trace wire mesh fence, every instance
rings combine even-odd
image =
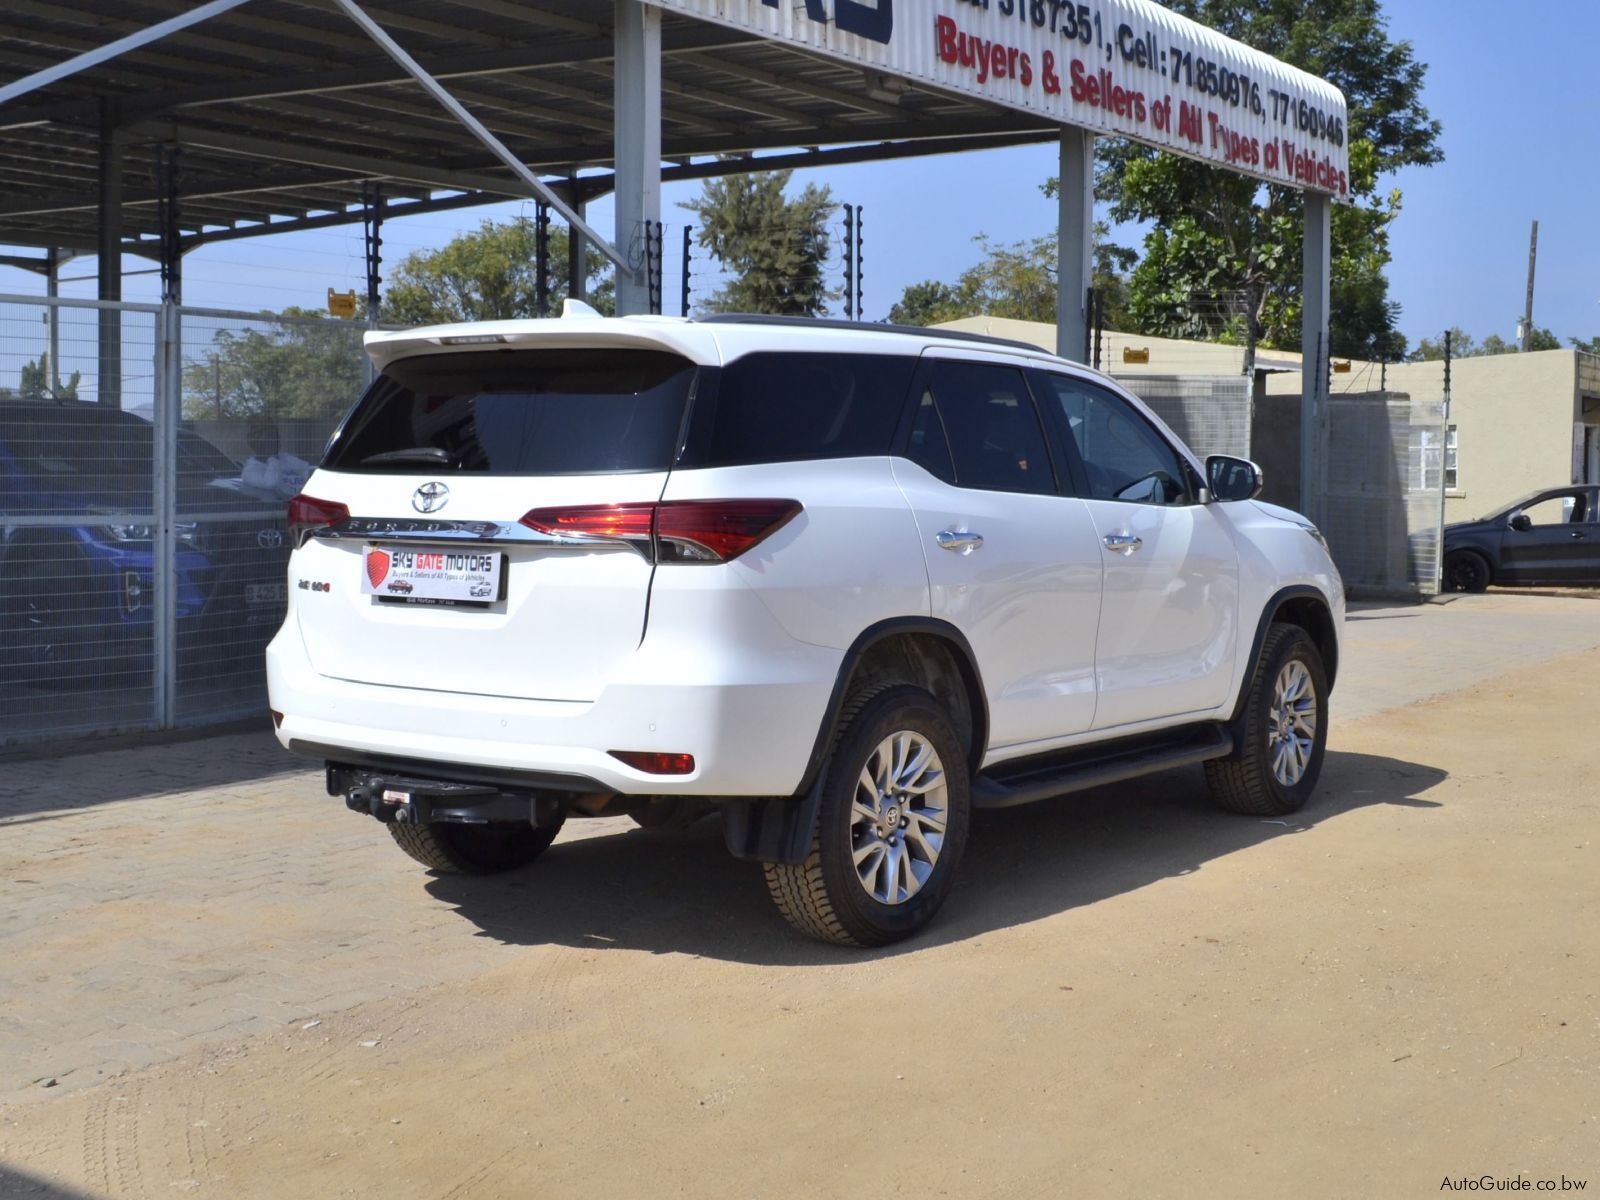
[[[1347,585],[1353,591],[1387,595],[1431,595],[1439,592],[1444,492],[1445,410],[1443,400],[1417,400],[1405,394],[1375,392],[1333,395],[1327,403],[1326,454],[1321,457],[1324,473],[1318,489],[1321,511],[1316,515]]]
[[[0,745],[37,738],[186,725],[258,714],[264,706],[263,649],[283,618],[286,602],[285,502],[304,480],[334,424],[362,386],[361,328],[341,322],[96,302],[0,297],[0,674]]]
[[[1223,454],[1251,458],[1252,381],[1241,375],[1117,375],[1117,381],[1145,402],[1197,455]]]
[[[49,304],[0,300],[0,678],[0,738],[137,726],[149,720],[155,696],[154,609],[161,586],[154,560],[156,442],[152,422],[158,341],[158,310],[151,307]]]

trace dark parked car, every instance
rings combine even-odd
[[[1596,521],[1600,486],[1577,485],[1535,492],[1476,521],[1451,524],[1444,528],[1444,583],[1447,591],[1481,592],[1489,586],[1538,585],[1600,585],[1600,521]]]
[[[37,683],[110,682],[118,671],[147,672],[154,625],[154,545],[148,516],[152,511],[152,424],[131,413],[89,402],[0,401],[0,665],[13,677]],[[196,669],[229,669],[258,657],[283,614],[287,555],[284,501],[242,485],[240,465],[190,429],[177,434],[176,490],[175,601],[179,661]]]

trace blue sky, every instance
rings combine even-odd
[[[1600,34],[1600,0],[1385,0],[1392,36],[1410,40],[1428,69],[1425,103],[1444,126],[1445,163],[1434,168],[1406,170],[1387,182],[1404,190],[1404,210],[1393,233],[1392,296],[1403,304],[1401,327],[1413,342],[1456,324],[1480,339],[1492,332],[1510,340],[1523,307],[1530,221],[1540,220],[1540,255],[1534,320],[1565,338],[1600,334],[1600,232],[1593,217],[1600,200],[1600,88],[1594,83]],[[953,279],[978,256],[972,239],[982,232],[1002,241],[1042,235],[1054,222],[1054,208],[1037,187],[1056,167],[1053,147],[1024,148],[805,172],[796,178],[831,185],[836,199],[864,206],[865,314],[880,319],[908,284],[926,278]],[[197,251],[185,261],[185,300],[197,305],[251,310],[322,306],[327,288],[364,288],[360,225],[347,228],[224,243]],[[489,215],[503,216],[524,207],[516,204],[391,222],[386,229],[386,258],[391,266],[408,251],[436,246]],[[667,311],[676,311],[678,270],[674,250],[690,217],[675,204],[698,193],[699,184],[666,189]],[[0,267],[0,291],[36,293],[42,289],[36,277]],[[127,278],[128,299],[154,299],[158,289],[154,275]],[[611,229],[611,206],[603,201],[591,207],[590,220],[601,230]],[[65,295],[94,295],[92,278],[63,285]],[[79,259],[64,274],[92,277],[93,261]],[[150,266],[130,259],[129,270]]]

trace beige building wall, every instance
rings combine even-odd
[[[1446,522],[1475,519],[1537,489],[1563,486],[1572,482],[1574,421],[1577,408],[1579,355],[1571,349],[1467,358],[1453,362],[1450,423],[1458,428],[1457,486],[1445,495]],[[1388,368],[1388,388],[1423,400],[1442,395],[1443,363],[1400,364]]]
[[[1451,424],[1457,427],[1457,486],[1445,496],[1445,520],[1449,522],[1477,518],[1530,492],[1574,482],[1574,423],[1586,422],[1600,427],[1600,361],[1568,349],[1466,358],[1453,362]],[[1243,347],[1107,332],[1102,338],[1102,369],[1113,375],[1234,374],[1243,370]],[[1387,365],[1357,361],[1332,376],[1334,393],[1378,391],[1380,387],[1421,400],[1439,400],[1443,393],[1443,363],[1438,361]],[[1012,339],[1054,351],[1055,325],[979,316],[948,323],[941,327]],[[1258,354],[1258,367],[1266,369],[1259,382],[1258,398],[1300,396],[1300,354],[1264,348]],[[1125,349],[1147,352],[1148,362],[1126,362]]]

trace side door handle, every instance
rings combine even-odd
[[[1141,548],[1143,543],[1141,538],[1135,534],[1115,533],[1104,535],[1103,542],[1107,549],[1128,556]]]
[[[984,539],[981,534],[967,531],[946,530],[936,534],[936,541],[941,549],[963,555],[967,555],[983,547]]]

